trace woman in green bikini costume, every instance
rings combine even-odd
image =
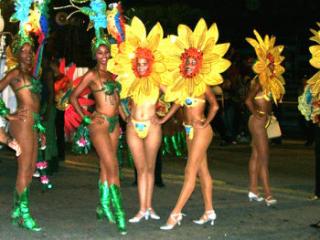
[[[281,54],[283,47],[282,45],[275,45],[275,37],[266,35],[264,39],[260,36],[258,32],[254,30],[254,33],[257,39],[249,38],[245,38],[254,49],[257,55],[257,61],[252,67],[256,75],[252,81],[245,102],[251,114],[248,124],[250,132],[252,136],[252,151],[249,163],[249,190],[248,197],[249,201],[256,201],[260,202],[264,200],[267,206],[273,205],[277,203],[277,200],[272,196],[269,179],[269,171],[268,167],[269,161],[269,146],[267,133],[266,129],[270,124],[272,109],[272,100],[276,104],[281,101],[285,91],[284,86],[284,80],[282,76],[284,69],[281,65],[284,58]],[[258,194],[258,179],[260,179],[263,187],[265,199]]]
[[[38,121],[39,119],[40,98],[39,94],[41,90],[40,82],[32,77],[31,73],[33,61],[33,57],[32,40],[27,36],[17,36],[12,43],[13,54],[17,58],[18,64],[14,69],[10,70],[0,83],[0,92],[9,84],[15,92],[17,100],[19,112],[23,111],[25,115],[24,120],[14,119],[9,114],[5,116],[10,122],[10,132],[19,144],[21,149],[21,153],[18,157],[18,169],[16,185],[14,193],[14,204],[11,216],[14,224],[18,224],[27,229],[34,231],[40,231],[41,229],[30,215],[29,206],[29,188],[35,168],[35,164],[37,159],[38,147],[38,134],[37,129],[40,125]]]
[[[120,131],[118,119],[119,111],[119,96],[121,89],[120,84],[114,80],[114,76],[107,70],[107,64],[110,57],[110,45],[106,39],[100,39],[92,43],[92,51],[97,63],[96,67],[90,70],[84,75],[82,80],[78,86],[74,89],[70,97],[70,102],[83,119],[89,126],[90,138],[94,146],[100,161],[100,175],[99,180],[100,204],[97,208],[97,217],[100,218],[106,216],[110,222],[116,222],[121,233],[126,235],[126,227],[125,214],[122,206],[122,202],[120,190],[119,169],[116,153]],[[90,117],[84,115],[79,104],[77,99],[83,90],[88,87],[91,89],[95,102],[95,110]],[[115,217],[110,208],[111,201],[115,212]]]

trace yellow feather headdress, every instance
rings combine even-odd
[[[317,98],[319,97],[320,89],[320,29],[317,31],[313,29],[310,29],[314,36],[310,37],[310,40],[315,42],[318,43],[309,47],[309,50],[312,55],[312,56],[309,62],[315,68],[319,70],[319,71],[310,78],[307,82],[310,86],[310,91],[311,89],[312,96]],[[320,27],[320,23],[318,22],[317,24],[319,28]]]
[[[263,90],[266,95],[271,93],[274,101],[276,104],[282,98],[285,92],[285,88],[284,87],[285,81],[282,75],[285,71],[285,68],[281,64],[285,58],[281,54],[284,48],[284,45],[275,45],[276,38],[273,36],[269,37],[268,35],[265,35],[264,40],[256,30],[254,30],[254,34],[257,39],[250,38],[246,38],[246,40],[255,50],[257,56],[257,60],[253,67],[253,71],[257,74],[258,78]]]

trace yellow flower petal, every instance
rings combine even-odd
[[[212,51],[217,54],[221,56],[224,56],[228,50],[230,46],[230,43],[222,43],[224,44],[219,44],[215,45],[215,46]]]
[[[130,29],[134,35],[139,37],[141,39],[145,39],[146,37],[146,30],[144,25],[140,19],[137,17],[135,16],[132,18],[131,25]]]
[[[157,62],[155,63],[154,63],[153,67],[153,71],[155,71],[157,73],[162,73],[166,71],[166,65],[162,63],[158,62]]]
[[[198,49],[202,49],[201,48],[204,43],[206,39],[207,27],[205,20],[202,17],[198,22],[195,28],[193,33],[194,39],[194,47]]]
[[[154,51],[158,48],[160,41],[163,37],[163,30],[160,24],[161,23],[157,23],[151,30],[148,35],[146,40],[149,44],[148,45],[148,49],[152,49],[150,50]]]
[[[215,44],[217,42],[219,37],[219,33],[216,23],[213,23],[208,30],[207,34],[207,38],[213,38]]]
[[[222,59],[219,59],[215,61],[211,64],[211,69],[212,71],[217,73],[221,73],[228,69],[230,67],[231,63],[229,60],[224,59],[220,58]]]
[[[188,49],[190,46],[191,48],[191,45],[189,41],[190,37],[191,35],[192,37],[192,30],[187,26],[183,24],[179,24],[181,25],[178,25],[178,33],[179,39],[185,47],[186,45]]]

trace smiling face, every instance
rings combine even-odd
[[[148,61],[146,60],[148,59],[142,58],[138,58],[137,61],[137,71],[140,76],[145,76],[148,71],[149,65]]]
[[[185,68],[185,72],[186,76],[192,76],[194,74],[197,64],[197,60],[195,58],[189,57],[186,59]]]
[[[101,45],[97,48],[95,56],[98,63],[99,64],[105,65],[110,57],[110,52],[109,48],[105,45]]]
[[[33,60],[33,51],[32,47],[29,43],[25,43],[20,49],[18,54],[19,62],[20,62],[24,64],[31,65]]]

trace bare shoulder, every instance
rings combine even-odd
[[[91,69],[87,71],[83,76],[83,80],[85,80],[90,81],[95,80],[97,74],[95,69]]]
[[[7,73],[4,78],[5,79],[10,82],[15,79],[17,80],[18,79],[20,74],[20,70],[17,68],[15,68],[11,70],[7,72]]]

